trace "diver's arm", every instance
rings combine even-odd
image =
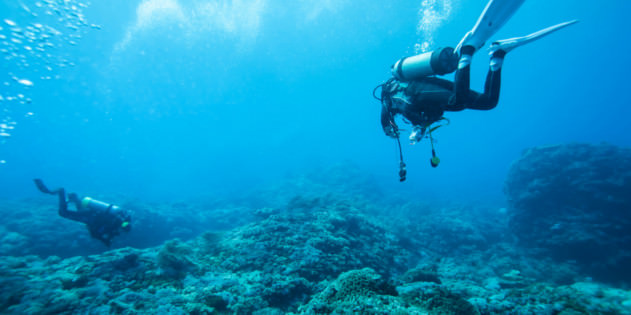
[[[88,229],[90,233],[91,237],[101,241],[102,242],[109,248],[111,245],[111,237],[108,237],[102,233],[101,234],[100,227],[95,225],[93,221],[91,224],[88,224]]]
[[[390,115],[385,106],[382,107],[381,116],[381,124],[383,129],[384,129],[385,131],[386,127],[390,126]]]
[[[381,124],[385,134],[390,137],[394,138],[398,137],[398,127],[394,121],[393,116],[386,108],[385,106],[382,107],[381,116]]]

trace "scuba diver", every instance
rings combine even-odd
[[[61,217],[86,224],[91,236],[101,241],[109,248],[111,244],[111,240],[122,232],[129,232],[131,229],[131,218],[130,214],[119,207],[115,205],[95,200],[89,197],[85,197],[81,199],[74,193],[69,193],[67,200],[64,188],[59,188],[53,191],[50,190],[46,187],[41,179],[34,179],[35,184],[41,192],[59,196],[59,207],[58,212]],[[68,210],[68,201],[75,203],[76,211],[72,211]]]
[[[470,66],[473,55],[483,47],[485,43],[513,14],[525,0],[490,0],[473,29],[466,34],[455,49],[450,47],[441,48],[434,51],[398,60],[392,67],[391,72],[393,77],[373,90],[373,96],[382,103],[381,124],[385,134],[397,140],[400,158],[399,176],[402,183],[406,178],[406,166],[404,162],[399,138],[400,130],[395,121],[395,115],[402,115],[405,121],[413,126],[409,138],[412,144],[419,142],[422,138],[429,138],[432,150],[431,167],[437,167],[440,161],[435,152],[432,132],[442,126],[449,124],[449,120],[443,116],[444,112],[461,111],[465,109],[488,110],[495,108],[499,100],[501,80],[501,70],[506,54],[516,48],[577,22],[571,21],[555,25],[526,36],[492,42],[489,49],[490,63],[483,94],[470,89]],[[448,74],[456,71],[454,82],[435,76]],[[375,93],[381,87],[381,94],[378,98]]]

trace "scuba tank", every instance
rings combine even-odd
[[[98,212],[110,212],[112,213],[121,220],[121,228],[128,231],[131,228],[130,223],[130,219],[129,215],[118,206],[108,203],[90,198],[91,197],[84,197],[81,201],[81,205],[82,209],[95,211]]]
[[[392,66],[392,74],[397,80],[404,81],[414,80],[429,76],[447,74],[453,72],[457,69],[458,60],[458,56],[451,47],[447,47],[443,48],[440,48],[434,51],[400,59]]]
[[[107,211],[111,209],[115,212],[121,208],[118,206],[97,200],[93,199],[89,197],[84,197],[81,201],[81,205],[83,209],[87,209],[95,211],[99,211],[103,212]]]

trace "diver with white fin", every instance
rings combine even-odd
[[[441,161],[435,153],[432,132],[449,122],[443,115],[445,111],[461,111],[465,109],[488,110],[495,108],[499,100],[501,81],[501,70],[506,54],[516,48],[541,38],[553,32],[577,22],[573,21],[562,23],[525,36],[492,42],[489,49],[490,61],[483,94],[470,89],[470,66],[473,56],[501,26],[503,26],[525,0],[491,0],[488,4],[472,30],[467,33],[455,49],[448,47],[439,49],[435,51],[401,59],[392,66],[393,78],[374,89],[373,94],[381,86],[381,96],[376,98],[382,103],[381,124],[386,135],[397,140],[400,154],[400,181],[406,180],[406,166],[403,160],[399,137],[400,133],[395,120],[396,115],[402,115],[405,121],[414,127],[409,138],[413,144],[426,137],[430,139],[432,150],[431,165],[436,168]],[[435,76],[455,72],[455,81],[443,79]]]

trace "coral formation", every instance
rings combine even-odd
[[[509,221],[515,219],[515,210],[498,207],[474,207],[455,204],[442,205],[414,202],[399,203],[342,197],[307,181],[297,181],[309,194],[274,196],[270,206],[256,208],[215,204],[216,210],[209,211],[207,205],[189,203],[167,206],[197,214],[200,226],[191,228],[189,233],[200,232],[198,237],[177,239],[172,231],[188,228],[180,212],[165,210],[165,204],[145,212],[159,214],[167,235],[145,234],[155,232],[156,224],[138,235],[135,241],[152,237],[162,241],[156,246],[117,248],[94,255],[59,257],[41,252],[36,257],[29,246],[41,235],[21,225],[34,215],[8,216],[3,223],[6,252],[0,258],[0,314],[140,314],[429,314],[626,314],[631,306],[631,291],[594,281],[577,263],[532,255],[531,250],[515,246]],[[87,233],[80,229],[71,232],[55,231],[50,227],[45,230],[48,244],[56,239],[60,244],[49,249],[66,255],[76,252],[64,238]],[[200,223],[224,215],[223,223],[203,229]],[[32,200],[7,206],[15,209],[35,207]],[[360,187],[352,185],[339,191],[351,191]],[[229,230],[229,217],[234,219],[234,226]],[[281,206],[276,202],[286,200]]]
[[[620,249],[631,248],[631,236],[628,232],[631,227],[631,149],[604,144],[597,145],[587,144],[570,144],[533,148],[525,151],[522,157],[511,167],[506,183],[506,193],[510,204],[509,221],[511,229],[518,237],[522,245],[529,247],[543,255],[553,257],[560,261],[571,260],[575,261],[595,277],[607,280],[620,281],[631,281],[631,271],[628,267],[631,263],[631,253]]]

